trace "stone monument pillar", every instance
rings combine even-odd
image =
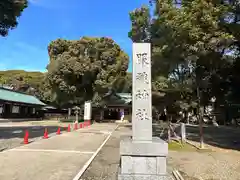
[[[133,43],[133,63],[132,84],[133,82],[132,91],[132,137],[126,138],[120,141],[120,156],[121,156],[119,173],[118,176],[118,180],[164,180],[168,179],[166,167],[166,159],[168,152],[168,144],[164,141],[157,137],[152,137],[152,105],[151,82],[151,45],[148,43]]]

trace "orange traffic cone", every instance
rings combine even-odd
[[[86,123],[86,127],[90,126],[89,125],[89,121],[87,119]]]
[[[25,132],[24,140],[24,144],[28,144],[30,142],[28,141],[29,133],[27,129]]]
[[[59,126],[58,129],[56,133],[58,135],[62,134],[61,133],[61,128]]]
[[[84,124],[80,123],[80,128],[84,128],[83,127],[82,125]]]
[[[48,138],[48,131],[46,127],[45,129],[43,138],[46,139]]]
[[[67,130],[69,133],[71,130],[70,124],[69,123]]]
[[[78,128],[77,123],[75,123],[74,130],[77,130]]]

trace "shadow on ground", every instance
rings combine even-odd
[[[20,126],[16,127],[0,127],[0,139],[4,139],[19,138],[23,138],[25,134],[25,131],[28,130],[29,132],[29,138],[33,138],[42,137],[44,133],[45,128],[47,128],[48,132],[48,133],[52,133],[57,132],[58,126],[30,126],[32,127],[26,126]],[[66,131],[66,128],[61,127],[61,131]]]
[[[240,134],[240,130],[239,128],[221,127],[215,127],[211,126],[209,127],[205,127],[203,128],[204,138],[204,143],[221,148],[228,149],[236,150],[240,151],[240,138],[239,140]],[[199,142],[199,127],[197,126],[186,126],[186,133],[187,139],[194,141]]]
[[[153,124],[153,136],[155,137],[159,137],[164,140],[167,140],[167,125],[163,123],[161,124]],[[120,126],[122,126],[131,130],[132,130],[132,124],[123,124]],[[119,131],[118,129],[115,131]]]
[[[168,136],[167,131],[167,123],[163,123],[159,124],[153,124],[153,136],[158,137],[159,137],[164,140],[167,140]]]
[[[204,143],[213,146],[225,149],[229,149],[236,150],[240,151],[240,138],[239,140],[240,134],[240,129],[238,128],[221,126],[217,127],[212,126],[208,126],[203,128],[204,138]],[[199,127],[194,125],[186,125],[186,135],[187,139],[192,141],[199,142]],[[155,125],[153,127],[153,136],[157,136],[165,140],[167,139],[167,125],[168,124],[164,123],[163,124]],[[180,125],[174,125],[176,126],[175,131],[178,136],[181,134]]]

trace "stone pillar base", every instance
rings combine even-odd
[[[170,177],[169,176],[159,175],[138,175],[136,174],[132,175],[118,174],[118,180],[170,180]]]
[[[165,180],[169,179],[167,174],[166,165],[166,160],[168,152],[168,144],[160,138],[153,137],[152,141],[133,141],[130,137],[125,139],[121,140],[120,145],[120,153],[121,159],[119,172],[118,176],[118,180]]]

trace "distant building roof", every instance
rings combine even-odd
[[[41,109],[45,110],[52,109],[58,109],[56,107],[50,106],[46,106]]]
[[[106,98],[106,101],[108,105],[113,106],[111,105],[118,106],[125,106],[130,104],[132,100],[132,95],[129,93],[114,93],[112,94]]]
[[[16,102],[24,103],[29,104],[31,104],[44,106],[47,104],[45,104],[39,100],[39,99],[34,96],[29,95],[22,93],[13,91],[8,89],[0,88],[0,100]]]
[[[126,104],[128,104],[132,101],[132,97],[131,93],[116,93],[116,95],[120,97],[123,101],[125,101]]]
[[[13,87],[8,85],[2,84],[0,84],[0,88],[1,87],[5,89],[8,89],[13,90],[15,88]]]

